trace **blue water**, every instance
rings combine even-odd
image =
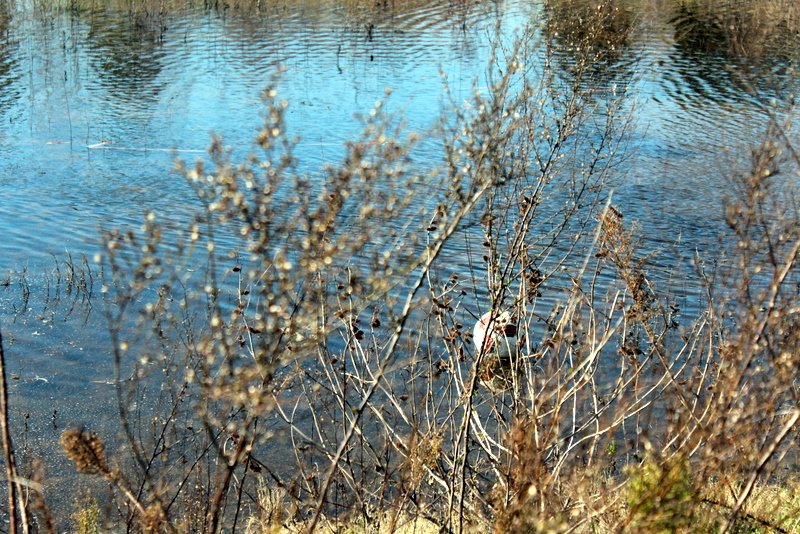
[[[5,35],[7,73],[2,75],[0,159],[0,230],[5,236],[0,257],[0,270],[69,251],[80,252],[96,250],[98,226],[135,224],[148,208],[179,218],[191,210],[190,194],[181,177],[171,171],[173,155],[190,161],[202,156],[214,132],[239,156],[247,154],[260,125],[263,107],[259,96],[280,65],[284,68],[279,95],[291,103],[287,117],[290,134],[301,138],[296,154],[304,172],[319,172],[324,164],[342,158],[344,141],[355,138],[362,126],[353,115],[366,112],[392,87],[391,108],[406,115],[410,130],[424,131],[431,127],[443,104],[439,67],[445,72],[457,100],[472,87],[487,59],[486,43],[497,13],[513,27],[525,19],[526,8],[518,5],[504,6],[496,12],[492,6],[474,5],[463,27],[449,18],[446,6],[423,8],[379,24],[369,33],[361,26],[352,27],[334,13],[294,11],[252,20],[201,13],[167,19],[165,32],[138,29],[125,14],[55,15],[53,20],[41,20],[31,14],[15,16]]]

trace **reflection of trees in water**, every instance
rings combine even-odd
[[[675,29],[675,41],[679,47],[693,53],[713,53],[739,57],[758,58],[782,61],[797,60],[800,52],[800,7],[795,1],[776,0],[722,1],[697,0],[690,1],[683,0],[676,3],[671,22]]]
[[[121,99],[129,103],[141,102],[143,106],[157,100],[161,87],[155,82],[162,69],[161,61],[164,55],[162,48],[163,24],[150,25],[146,19],[138,15],[91,12],[83,15],[89,27],[87,42],[91,59],[97,78],[113,97]]]
[[[354,50],[370,58],[392,53],[382,45],[403,49],[396,57],[407,56],[410,49],[422,55],[431,51],[431,35],[446,35],[440,42],[452,45],[453,37],[463,37],[463,46],[477,48],[471,39],[470,29],[479,21],[486,21],[497,15],[497,4],[489,0],[411,0],[401,2],[394,0],[282,0],[271,2],[244,0],[211,1],[199,4],[184,0],[142,0],[133,4],[125,0],[107,0],[100,9],[93,0],[73,0],[71,11],[88,24],[90,29],[88,37],[92,60],[100,82],[116,97],[136,102],[158,94],[147,80],[154,80],[164,66],[160,47],[161,41],[176,38],[171,27],[177,20],[207,17],[224,22],[225,34],[220,48],[236,54],[236,60],[252,71],[269,71],[278,63],[289,63],[296,58],[306,60],[318,50],[339,48],[340,53]]]
[[[188,0],[139,0],[135,3],[125,0],[105,0],[104,4],[108,10],[117,13],[125,13],[140,20],[163,23],[164,17],[202,13],[224,17],[237,26],[261,28],[267,23],[279,26],[299,18],[313,26],[336,26],[361,33],[365,38],[370,38],[378,27],[385,26],[397,29],[420,30],[448,27],[459,31],[467,28],[477,15],[489,11],[496,16],[498,4],[491,0],[281,0],[274,1],[254,0],[209,0],[199,3]],[[71,4],[78,10],[91,11],[97,8],[97,0],[71,0]]]
[[[10,89],[17,76],[14,70],[17,63],[15,58],[17,46],[15,42],[10,39],[9,32],[9,25],[11,17],[5,4],[0,4],[0,111],[5,111],[16,98],[16,93]]]
[[[545,0],[543,7],[543,32],[552,56],[562,71],[571,79],[579,73],[582,79],[581,83],[590,84],[599,89],[615,83],[628,81],[633,75],[638,54],[632,47],[636,13],[627,3],[614,0]]]
[[[448,27],[458,31],[469,25],[476,15],[490,9],[496,9],[496,3],[483,0],[333,0],[282,0],[278,2],[262,2],[255,0],[227,0],[223,12],[232,13],[242,22],[253,21],[256,17],[269,18],[274,21],[287,20],[298,15],[307,22],[328,27],[334,25],[360,33],[367,39],[374,35],[375,30],[382,26],[397,29],[419,30]],[[206,3],[216,12],[220,12],[217,2]]]
[[[296,61],[313,64],[318,54],[335,55],[337,62],[341,55],[343,66],[347,59],[364,58],[369,62],[376,59],[410,68],[417,61],[439,61],[455,46],[462,55],[477,54],[478,42],[486,38],[482,23],[498,16],[496,3],[489,1],[415,0],[400,2],[392,0],[315,0],[311,2],[284,0],[280,2],[263,3],[260,8],[232,7],[226,12],[211,11],[213,17],[222,17],[225,24],[225,38],[229,53],[238,53],[236,61],[255,71],[270,71],[278,62],[290,66]]]
[[[376,28],[387,27],[401,31],[439,29],[448,28],[456,32],[465,31],[472,21],[492,5],[492,2],[470,1],[438,1],[411,0],[403,3],[393,0],[381,0],[370,2],[356,0],[340,3],[340,12],[344,20],[350,21],[355,29],[363,28],[367,38],[371,38]]]
[[[670,73],[675,73],[665,79],[667,92],[676,99],[695,105],[707,100],[718,102],[748,101],[764,102],[771,98],[783,99],[786,94],[796,89],[795,77],[790,67],[800,59],[800,22],[795,18],[800,13],[785,6],[779,11],[781,1],[743,2],[725,2],[683,1],[676,4],[670,23],[673,27],[675,44]],[[674,75],[680,78],[682,88],[674,91]]]

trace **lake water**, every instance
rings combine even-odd
[[[380,8],[278,3],[255,16],[232,12],[194,12],[141,21],[125,12],[15,12],[5,19],[0,46],[0,234],[0,272],[49,260],[51,255],[94,253],[99,226],[137,224],[148,208],[179,220],[190,195],[170,166],[174,154],[189,160],[202,155],[213,131],[240,153],[247,151],[260,123],[260,94],[279,64],[287,68],[279,93],[290,102],[288,121],[291,132],[302,139],[296,155],[308,173],[341,158],[343,141],[354,138],[361,126],[352,116],[366,112],[388,87],[394,91],[390,106],[405,115],[411,130],[426,132],[443,105],[442,69],[457,100],[468,97],[474,83],[481,85],[497,21],[507,37],[527,23],[542,24],[555,33],[563,13],[534,2],[411,3]],[[655,12],[641,16],[606,83],[627,86],[634,102],[632,157],[615,185],[615,203],[645,228],[649,239],[670,244],[678,233],[692,245],[712,243],[718,233],[725,171],[763,126],[770,99],[783,103],[795,88],[786,62],[697,49],[676,40],[677,28],[667,22],[671,14]],[[555,38],[549,42],[567,69],[570,53]]]
[[[527,24],[535,25],[541,42],[526,61],[541,63],[547,46],[558,68],[569,70],[573,56],[569,47],[569,3],[534,1],[417,1],[367,5],[333,2],[272,2],[259,12],[187,10],[156,17],[133,16],[126,11],[8,8],[0,22],[0,273],[25,269],[32,294],[46,292],[44,272],[53,272],[53,256],[90,257],[99,250],[99,228],[139,224],[148,209],[179,225],[195,210],[192,191],[172,169],[175,156],[191,161],[204,155],[212,132],[221,135],[237,156],[246,154],[261,123],[261,94],[279,65],[285,67],[279,94],[290,103],[287,118],[291,133],[301,138],[296,153],[302,171],[312,176],[344,154],[343,143],[356,137],[362,126],[353,116],[367,111],[391,87],[390,109],[404,114],[409,130],[427,133],[445,104],[442,75],[446,76],[454,101],[467,100],[475,87],[484,87],[491,42],[500,34],[506,43]],[[647,250],[658,251],[652,269],[665,278],[698,250],[710,252],[718,246],[729,170],[746,163],[748,148],[765,126],[771,109],[783,109],[797,88],[790,57],[766,51],[758,54],[688,39],[680,17],[665,7],[633,9],[620,19],[632,32],[616,53],[598,90],[626,92],[631,120],[628,155],[613,180],[614,203],[641,228]],[[35,313],[14,315],[20,296],[12,286],[3,298],[2,325],[11,367],[14,413],[29,413],[30,438],[47,451],[63,426],[115,417],[107,407],[111,365],[102,341],[94,334],[103,322],[80,306],[65,320],[42,312],[41,300]],[[435,141],[423,138],[416,160],[441,158]]]

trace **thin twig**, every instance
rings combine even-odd
[[[5,367],[5,357],[2,338],[2,331],[0,331],[0,430],[6,467],[6,475],[8,487],[9,534],[16,534],[21,525],[23,533],[27,533],[29,528],[25,506],[21,501],[22,489],[18,480],[13,448],[8,422],[8,388]]]

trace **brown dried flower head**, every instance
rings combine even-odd
[[[61,435],[60,443],[67,457],[74,462],[78,472],[85,474],[109,474],[110,470],[107,463],[104,450],[105,448],[104,444],[98,435],[90,431],[80,428],[67,430]]]

